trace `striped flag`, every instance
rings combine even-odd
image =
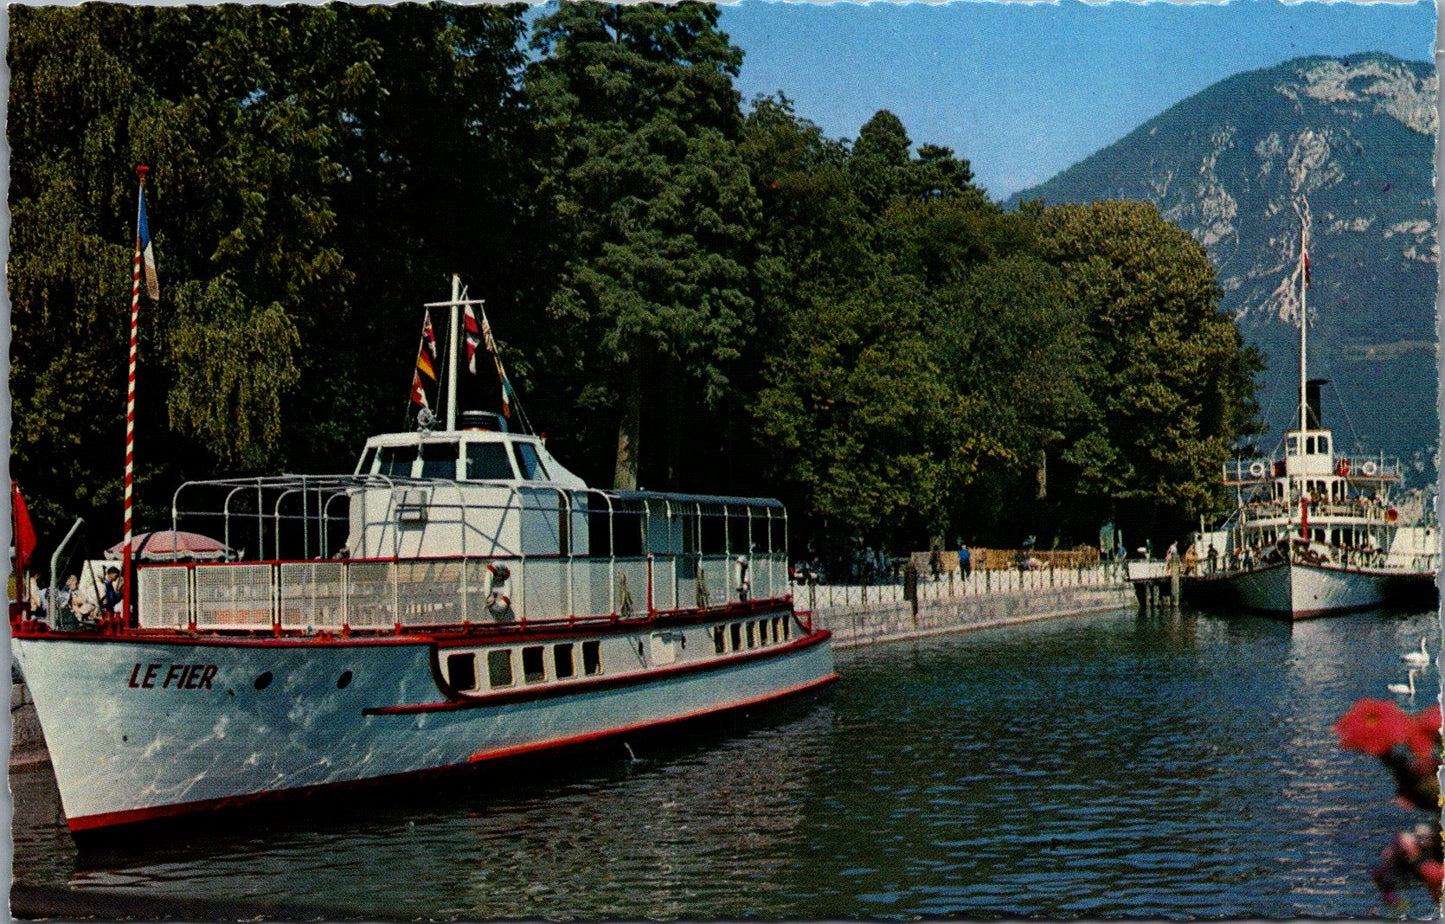
[[[429,411],[429,404],[421,377],[424,374],[435,382],[437,378],[435,369],[436,363],[436,341],[428,310],[424,316],[424,324],[414,373],[410,401]]]
[[[476,359],[476,353],[481,343],[480,330],[475,313],[471,304],[467,304],[464,308],[465,339],[467,352],[467,362],[469,371],[473,374],[477,374]]]
[[[153,301],[159,299],[159,286],[151,235],[148,226],[144,189],[142,185],[140,196],[138,222],[138,235],[137,248],[142,254],[145,281],[147,293]]]
[[[436,359],[436,341],[434,331],[430,319],[429,312],[426,312],[417,362],[418,371],[437,382],[437,376],[435,371]]]

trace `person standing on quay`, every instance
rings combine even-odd
[[[912,609],[912,614],[916,621],[918,610],[918,594],[919,572],[910,555],[904,569],[904,599],[910,601]]]
[[[962,580],[967,581],[971,574],[971,554],[969,548],[961,542],[958,554],[959,567]]]

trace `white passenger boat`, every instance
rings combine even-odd
[[[786,572],[787,517],[777,500],[592,489],[562,466],[536,434],[513,431],[499,414],[456,414],[450,424],[372,437],[351,475],[262,477],[186,483],[174,494],[172,530],[209,535],[226,553],[189,557],[161,541],[167,555],[127,560],[121,613],[96,627],[66,628],[25,619],[13,623],[12,651],[33,696],[71,832],[89,832],[368,782],[399,780],[753,707],[825,688],[836,680],[828,634],[793,609]],[[471,304],[453,294],[452,343],[459,332],[456,309]]]
[[[1422,492],[1410,497],[1396,493],[1403,480],[1399,459],[1378,454],[1338,453],[1333,430],[1322,426],[1320,392],[1324,381],[1308,379],[1306,361],[1305,293],[1308,287],[1308,260],[1302,235],[1298,296],[1301,319],[1299,425],[1285,434],[1282,457],[1230,461],[1224,466],[1223,482],[1235,491],[1236,509],[1220,529],[1201,533],[1197,541],[1195,573],[1186,575],[1185,593],[1205,602],[1217,601],[1291,619],[1370,609],[1388,604],[1427,605],[1436,598],[1436,578],[1440,557],[1440,530]]]

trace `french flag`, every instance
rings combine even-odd
[[[150,298],[154,301],[159,299],[159,286],[151,235],[148,224],[144,191],[143,186],[140,195],[138,223],[138,248],[142,254],[147,292]]]

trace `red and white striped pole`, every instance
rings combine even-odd
[[[138,164],[139,186],[140,190],[137,217],[136,245],[133,262],[133,286],[130,323],[126,429],[126,442],[124,496],[124,547],[127,559],[133,534],[132,506],[134,455],[135,394],[137,359],[139,306],[142,269],[142,241],[140,228],[141,214],[144,207],[144,192],[148,166]]]
[[[121,617],[125,626],[131,623],[133,577],[131,544],[133,536],[132,502],[133,494],[134,459],[135,394],[138,342],[139,302],[144,244],[143,236],[145,180],[149,168],[145,165],[137,165],[139,185],[136,231],[136,244],[133,261],[133,286],[131,310],[127,396],[125,474],[124,487],[124,541],[122,557],[123,584],[122,589]]]

